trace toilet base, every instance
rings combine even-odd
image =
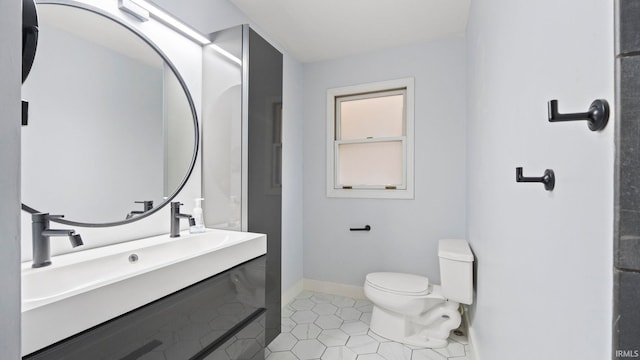
[[[450,331],[458,327],[461,322],[461,318],[458,308],[459,304],[451,301],[443,301],[442,304],[436,305],[428,311],[414,318],[386,310],[374,305],[372,315],[370,327],[371,331],[384,338],[409,345],[428,348],[442,348],[448,345],[448,338]]]

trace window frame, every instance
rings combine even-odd
[[[345,198],[414,199],[414,77],[405,78],[343,87],[327,89],[327,106],[326,115],[327,119],[326,154],[327,165],[326,192],[326,197]],[[402,141],[403,153],[403,184],[393,189],[387,188],[383,185],[375,186],[361,186],[353,188],[346,188],[338,187],[337,180],[339,166],[338,149],[339,144],[350,144],[370,142],[383,142],[386,141]],[[388,96],[394,92],[399,90],[404,92],[404,135],[399,137],[384,137],[368,139],[336,140],[339,130],[339,119],[337,103],[346,99],[353,100],[359,98],[372,98],[371,94],[379,93],[383,96]]]

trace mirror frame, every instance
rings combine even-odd
[[[125,220],[101,223],[95,223],[81,222],[60,218],[52,218],[50,221],[62,224],[81,227],[108,227],[128,224],[145,218],[157,212],[171,202],[180,192],[184,188],[192,173],[196,163],[198,155],[200,142],[199,122],[195,106],[190,92],[187,87],[185,82],[173,63],[169,59],[167,55],[154,43],[146,36],[138,30],[127,24],[125,20],[118,18],[111,14],[103,10],[90,5],[70,0],[36,0],[36,11],[38,5],[57,5],[73,7],[91,12],[115,22],[124,27],[140,38],[156,52],[164,61],[176,77],[182,88],[185,94],[191,110],[194,128],[194,150],[190,165],[187,172],[176,190],[164,201],[157,206],[146,212]],[[22,210],[31,214],[42,212],[22,203]]]

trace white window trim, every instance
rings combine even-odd
[[[326,141],[326,162],[326,196],[340,198],[370,198],[393,199],[414,199],[414,78],[403,78],[400,79],[327,89],[327,97],[326,122],[327,126]],[[389,190],[380,188],[374,189],[365,188],[349,189],[335,188],[336,148],[338,142],[335,138],[336,126],[335,118],[336,112],[335,97],[388,90],[406,88],[406,94],[405,99],[406,103],[405,136],[401,138],[406,149],[403,166],[405,170],[406,182],[406,189],[395,189]]]

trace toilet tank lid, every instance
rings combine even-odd
[[[384,272],[378,272],[374,273],[370,273],[366,275],[366,282],[378,288],[399,294],[416,295],[423,295],[429,292],[429,280],[425,277],[417,275],[404,273]]]
[[[473,262],[474,257],[467,241],[463,239],[439,239],[438,255],[440,258],[444,258],[452,260],[462,261],[469,262]]]

